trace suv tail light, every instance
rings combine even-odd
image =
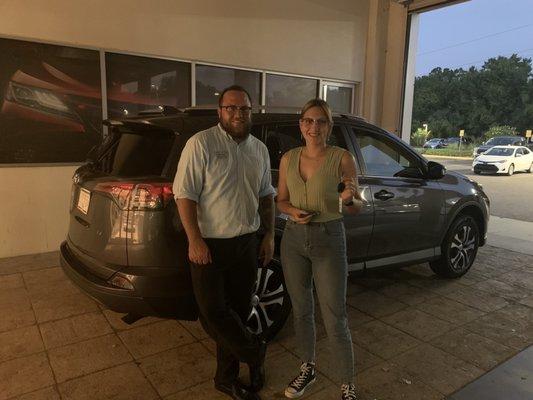
[[[122,210],[162,210],[173,198],[172,183],[143,183],[121,182],[106,182],[97,184],[93,191],[107,194],[111,196],[117,203]]]

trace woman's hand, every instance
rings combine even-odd
[[[298,224],[305,224],[309,223],[312,218],[315,214],[311,213],[307,211],[303,210],[293,207],[291,207],[291,209],[289,213],[288,212],[289,216],[290,219]]]
[[[355,178],[345,178],[341,181],[343,182],[345,186],[344,190],[340,194],[341,199],[344,204],[349,203],[354,200],[354,198],[358,194],[357,192],[357,188],[355,180]]]

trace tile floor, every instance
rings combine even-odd
[[[130,326],[120,320],[121,315],[101,308],[69,282],[58,265],[57,252],[0,260],[0,400],[43,400],[152,399],[179,400],[183,399],[214,400],[228,398],[213,390],[212,381],[215,367],[214,344],[203,331],[198,322],[182,322],[152,318],[143,319]],[[533,256],[490,247],[481,249],[473,269],[463,278],[451,281],[436,278],[425,264],[349,278],[348,295],[350,326],[356,355],[357,383],[363,399],[373,400],[424,399],[442,399],[516,354],[533,343]],[[299,362],[295,354],[296,341],[289,322],[269,348],[267,358],[267,385],[261,393],[263,399],[282,399],[284,386],[298,370]],[[334,374],[337,363],[329,351],[324,327],[319,325],[317,343],[319,380],[303,398],[313,400],[339,398],[339,391]]]

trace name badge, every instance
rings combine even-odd
[[[215,151],[215,157],[218,159],[227,159],[228,157],[228,152],[226,151]]]

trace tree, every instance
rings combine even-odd
[[[533,80],[531,59],[514,56],[508,57],[500,57],[488,59],[480,69],[473,67],[467,70],[459,69],[435,68],[427,75],[415,78],[412,133],[424,122],[431,126],[435,137],[443,137],[456,136],[459,129],[464,129],[473,136],[480,137],[491,127],[505,125],[515,127],[519,133],[533,128]]]
[[[493,137],[498,136],[513,136],[518,135],[516,128],[510,126],[504,125],[502,126],[492,126],[484,135],[484,139],[487,140]]]
[[[422,128],[418,128],[416,131],[411,134],[411,144],[415,146],[420,147],[425,143],[431,131],[426,131],[426,130]]]

